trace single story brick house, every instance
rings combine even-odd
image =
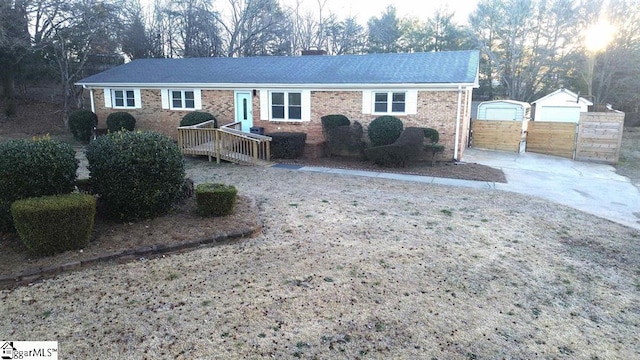
[[[263,127],[266,133],[280,131],[307,133],[307,140],[311,142],[323,141],[320,117],[331,114],[343,114],[353,121],[360,121],[365,128],[375,118],[382,115],[393,115],[401,119],[406,126],[433,127],[441,133],[440,141],[446,148],[443,157],[461,159],[468,140],[472,90],[478,87],[479,51],[472,50],[447,52],[316,56],[225,58],[139,59],[83,79],[76,84],[90,90],[91,106],[102,124],[110,112],[127,111],[137,119],[136,127],[145,130],[156,130],[175,137],[180,120],[187,112],[198,110],[212,113],[221,125],[238,121],[242,123],[242,130],[248,132],[251,127]]]

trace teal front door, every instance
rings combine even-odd
[[[250,129],[253,125],[252,102],[252,96],[251,92],[247,91],[248,92],[235,92],[235,122],[241,122],[241,130],[244,132],[250,132]]]

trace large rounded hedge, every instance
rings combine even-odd
[[[190,126],[194,125],[199,124],[206,121],[213,120],[214,122],[214,128],[218,128],[216,118],[211,114],[207,112],[193,111],[185,115],[181,120],[179,126]]]
[[[33,197],[71,193],[74,189],[76,174],[79,162],[75,157],[75,152],[71,145],[45,138],[36,140],[16,139],[0,144],[0,231],[12,231],[13,227],[10,212],[11,203],[16,200]]]
[[[115,112],[109,114],[106,120],[107,127],[110,132],[115,132],[123,130],[133,131],[136,123],[136,119],[130,113],[126,112]]]
[[[375,119],[369,124],[368,131],[368,135],[371,141],[371,146],[382,146],[394,143],[400,136],[403,130],[403,124],[401,120],[393,116],[381,116]]]
[[[331,115],[326,115],[321,117],[321,121],[323,130],[327,132],[335,128],[342,126],[350,126],[350,121],[345,115],[337,114],[333,114]]]
[[[108,217],[124,221],[131,221],[156,217],[167,212],[179,195],[185,176],[184,159],[178,147],[170,137],[156,132],[116,132],[100,137],[89,144],[86,153],[89,165],[92,190],[98,195]]]
[[[87,142],[90,140],[92,135],[94,126],[97,126],[98,120],[97,115],[91,111],[83,109],[78,109],[70,114],[68,124],[69,124],[69,128],[75,139],[80,141]]]

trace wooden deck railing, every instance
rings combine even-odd
[[[192,126],[178,127],[178,144],[183,154],[188,155],[204,155],[208,156],[210,162],[212,157],[215,157],[218,163],[222,160],[238,163],[256,165],[270,163],[270,137],[256,134],[246,133],[239,130],[241,123],[233,123],[225,125],[218,129],[214,128],[214,121],[209,121]]]

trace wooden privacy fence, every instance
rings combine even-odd
[[[576,123],[564,122],[547,122],[533,121],[529,123],[526,142],[526,151],[563,157],[573,159],[576,140]]]
[[[529,123],[526,144],[526,151],[564,157],[577,160],[616,164],[619,159],[624,122],[624,113],[614,111],[610,112],[597,112],[581,113],[578,124],[566,122],[542,122],[534,121]]]
[[[271,137],[248,133],[245,133],[237,129],[240,123],[234,123],[226,125],[220,128],[214,128],[214,121],[208,121],[203,123],[191,126],[178,127],[178,145],[184,155],[204,155],[208,156],[210,162],[212,157],[215,157],[218,163],[222,160],[238,163],[254,165],[266,165],[270,164],[270,145]]]
[[[473,147],[497,150],[514,151],[519,152],[521,144],[525,136],[523,129],[523,121],[479,120],[474,120],[472,124],[473,136]]]
[[[625,115],[621,112],[595,112],[591,113],[582,113],[580,118],[575,156],[575,160],[603,162],[616,164],[619,159]]]

